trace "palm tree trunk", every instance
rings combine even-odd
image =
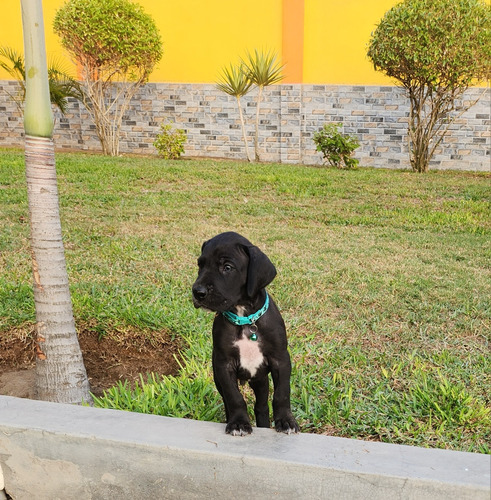
[[[259,90],[257,100],[256,112],[255,135],[254,141],[255,155],[255,161],[259,162],[260,161],[259,152],[259,147],[258,143],[259,139],[258,140],[259,134],[259,124],[260,108],[260,104],[262,95],[263,87],[262,85],[259,85]]]
[[[24,125],[26,134],[25,151],[26,175],[31,234],[32,265],[34,281],[34,295],[36,314],[36,384],[35,391],[37,399],[69,403],[91,402],[88,380],[79,345],[74,322],[62,238],[53,143],[52,139],[53,121],[50,102],[44,36],[44,29],[41,0],[21,0],[26,72],[26,91]]]
[[[246,154],[248,162],[252,162],[252,160],[249,151],[247,138],[244,119],[240,101],[240,97],[236,96],[239,113],[242,129],[243,139],[244,141]]]
[[[31,234],[32,265],[34,281],[34,297],[36,309],[36,382],[35,391],[37,399],[69,403],[91,402],[89,386],[75,327],[68,281],[60,221],[53,141],[49,138],[27,136],[25,146],[26,173]]]

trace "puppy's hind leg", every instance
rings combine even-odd
[[[254,411],[256,419],[256,426],[268,428],[270,427],[270,421],[268,401],[269,393],[269,380],[268,376],[262,377],[264,378],[250,380],[249,383],[254,392],[256,400],[254,408]]]

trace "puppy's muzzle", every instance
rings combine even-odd
[[[192,289],[193,298],[193,302],[195,307],[198,308],[203,306],[203,302],[207,297],[209,293],[209,291],[207,287],[202,285],[194,285]]]

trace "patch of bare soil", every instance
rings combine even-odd
[[[115,385],[120,381],[128,380],[131,385],[143,375],[152,372],[163,375],[176,375],[179,367],[175,358],[178,354],[180,345],[177,340],[173,340],[167,332],[156,332],[129,330],[112,332],[99,339],[98,333],[89,325],[78,325],[79,340],[92,393],[99,397],[106,390]],[[26,398],[34,398],[35,357],[34,352],[34,327],[30,325],[23,328],[0,333],[0,395],[5,395]]]

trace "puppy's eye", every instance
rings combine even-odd
[[[223,267],[223,272],[227,272],[227,273],[233,270],[233,267],[231,265],[227,264],[226,263]]]

